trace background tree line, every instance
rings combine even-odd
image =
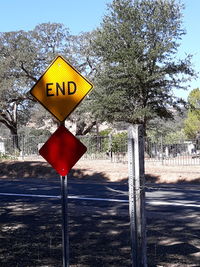
[[[92,81],[95,87],[92,93],[82,103],[69,119],[77,124],[76,135],[85,135],[94,128],[98,134],[98,125],[105,121],[115,125],[140,123],[144,125],[146,133],[162,129],[163,132],[170,130],[170,126],[166,126],[166,120],[175,121],[173,130],[185,127],[187,136],[192,137],[198,132],[199,126],[193,131],[189,124],[193,119],[194,110],[198,110],[198,105],[193,103],[190,96],[189,101],[191,105],[187,115],[188,103],[181,98],[175,96],[173,89],[187,89],[186,82],[196,75],[191,64],[191,54],[178,60],[177,55],[182,36],[186,33],[182,25],[183,6],[179,1],[171,0],[134,0],[114,0],[108,7],[108,12],[104,17],[101,24],[96,30],[78,35],[72,35],[67,27],[59,23],[45,23],[37,25],[32,31],[21,31],[0,33],[0,122],[9,130],[12,135],[17,136],[19,129],[31,121],[36,123],[39,128],[49,117],[54,123],[58,123],[32,99],[28,92],[49,64],[58,54],[62,55],[84,75]],[[183,119],[187,116],[185,125],[176,125],[177,117],[181,119],[181,115]],[[200,116],[195,114],[198,121]],[[18,147],[18,142],[16,138],[16,147]]]

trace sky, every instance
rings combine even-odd
[[[93,30],[100,25],[103,17],[107,10],[107,4],[112,2],[112,0],[28,0],[0,0],[0,32],[7,32],[11,31],[24,30],[26,31],[34,29],[35,26],[41,23],[52,22],[62,23],[67,27],[68,27],[71,34],[76,34]],[[182,0],[185,6],[185,10],[183,12],[183,25],[186,30],[187,34],[183,37],[177,58],[184,58],[186,54],[193,54],[192,64],[196,72],[200,72],[200,35],[199,31],[200,21],[200,0]],[[200,75],[197,79],[190,82],[190,89],[187,91],[180,91],[182,92],[175,91],[175,94],[186,99],[190,91],[195,88],[200,87]]]

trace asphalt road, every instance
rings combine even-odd
[[[60,179],[19,179],[11,180],[0,179],[0,266],[18,266],[22,267],[35,266],[62,266],[61,231]],[[129,227],[128,200],[128,188],[126,184],[110,183],[101,184],[78,182],[69,179],[68,186],[69,203],[68,208],[70,244],[70,266],[131,266],[130,251],[130,245],[131,241]],[[146,190],[147,234],[147,253],[149,266],[185,266],[199,266],[200,254],[199,227],[200,209],[200,185],[168,185],[162,186],[148,184]]]
[[[200,207],[200,186],[198,185],[185,184],[173,185],[160,185],[146,184],[146,196],[147,204],[152,205],[186,206],[195,208],[198,210]],[[60,196],[60,182],[59,178],[55,179],[10,179],[4,179],[0,180],[0,195],[4,195],[3,194],[11,196],[18,195],[24,195],[36,197],[49,197]],[[128,200],[128,188],[127,184],[113,183],[100,183],[74,182],[70,180],[68,182],[68,192],[69,198],[89,198],[96,199],[100,201],[107,200]]]

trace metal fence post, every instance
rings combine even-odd
[[[161,133],[161,155],[162,165],[164,165],[164,161],[163,148],[163,136]]]
[[[147,267],[146,248],[146,227],[145,204],[145,200],[144,161],[144,144],[143,125],[135,125],[129,127],[128,132],[128,156],[129,178],[129,207],[130,219],[131,237],[132,249],[131,247],[132,261],[132,267]]]
[[[109,134],[109,152],[111,163],[113,161],[113,157],[112,148],[112,134]]]
[[[22,156],[22,160],[24,160],[25,153],[24,149],[25,151],[25,139],[24,141],[25,137],[23,133],[22,136],[22,151],[21,149]]]

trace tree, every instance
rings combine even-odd
[[[29,113],[29,108],[31,104],[27,98],[25,94],[25,89],[26,79],[21,68],[21,63],[19,59],[27,56],[32,47],[29,41],[28,36],[24,31],[18,31],[20,32],[1,33],[0,38],[0,62],[1,60],[0,76],[0,122],[4,124],[10,131],[13,137],[15,148],[19,150],[19,146],[18,142],[17,131],[18,119],[21,117],[25,118]]]
[[[200,131],[200,89],[198,88],[196,88],[191,91],[188,97],[188,101],[189,107],[187,117],[185,121],[185,123],[184,130],[188,138],[192,139],[196,139],[196,138]]]
[[[109,121],[124,121],[131,124],[140,123],[146,126],[149,121],[157,117],[168,119],[173,118],[173,113],[174,109],[181,111],[181,105],[186,103],[183,99],[174,96],[173,89],[186,89],[183,83],[195,75],[191,65],[191,56],[189,55],[183,60],[176,60],[175,57],[178,50],[180,40],[185,33],[182,27],[182,5],[174,0],[157,0],[153,1],[145,0],[114,0],[109,7],[109,13],[105,16],[101,25],[96,31],[92,46],[93,51],[99,59],[99,66],[95,81],[96,88],[95,97],[93,108],[96,115]]]
[[[186,138],[184,131],[184,123],[186,116],[186,109],[184,109],[181,114],[178,113],[174,111],[174,116],[173,120],[167,120],[161,119],[158,117],[153,120],[148,124],[147,131],[147,137],[149,137],[151,141],[152,141],[156,142],[162,138],[163,142],[168,143],[170,139],[171,141],[180,140],[178,141],[187,139]]]
[[[98,58],[94,54],[91,49],[91,42],[94,36],[93,32],[86,32],[76,36],[72,36],[71,40],[71,52],[74,56],[75,61],[74,62],[74,66],[79,70],[81,74],[88,78],[91,82],[93,80],[96,72],[96,67],[98,64]],[[94,96],[92,91],[84,100],[70,117],[70,120],[76,123],[76,135],[85,135],[93,130],[96,125],[96,130],[98,133],[98,120],[97,115],[93,113],[91,108]]]
[[[22,31],[3,33],[0,34],[0,63],[1,61],[0,72],[0,122],[4,124],[10,131],[13,136],[15,136],[15,146],[19,151],[18,137],[17,139],[19,121],[22,124],[26,123],[29,118],[30,110],[34,103],[32,98],[28,93],[34,82],[36,82],[39,77],[55,55],[59,53],[69,53],[68,43],[69,45],[70,36],[68,30],[61,24],[44,23],[36,26],[34,30],[27,32]]]

